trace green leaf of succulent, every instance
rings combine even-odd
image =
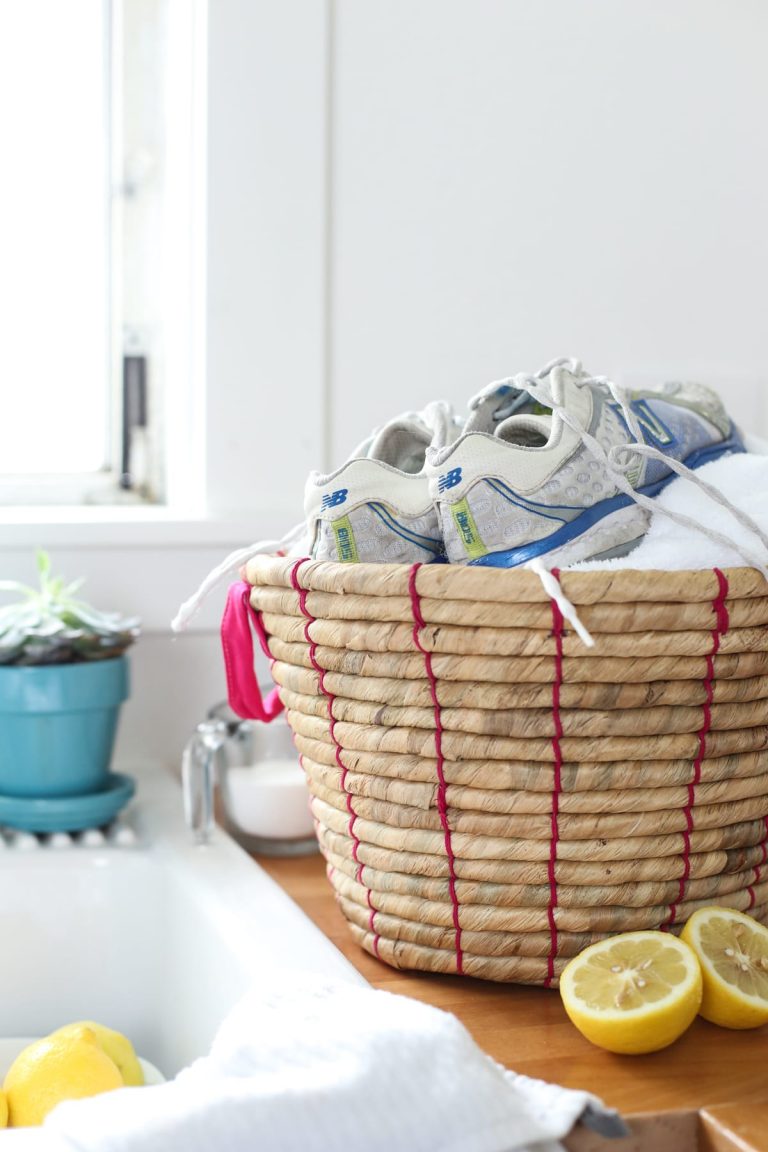
[[[17,592],[29,598],[38,596],[38,590],[29,586],[23,584],[17,581],[3,580],[0,583],[0,591]]]
[[[51,574],[50,556],[42,550],[37,553],[37,565],[40,583],[39,589],[34,589],[15,581],[0,581],[0,592],[11,592],[23,597],[21,601],[0,607],[0,663],[45,664],[117,656],[134,641],[139,632],[139,621],[110,612],[102,612],[74,596],[82,584],[82,579],[67,583],[62,578]]]

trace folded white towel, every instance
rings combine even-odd
[[[569,1090],[512,1073],[482,1052],[455,1016],[407,998],[353,984],[295,975],[275,978],[268,987],[254,988],[223,1023],[210,1052],[163,1086],[118,1091],[57,1107],[46,1120],[45,1131],[61,1149],[93,1152],[256,1152],[385,1152],[511,1152],[524,1149],[553,1152],[585,1111],[605,1124],[606,1134],[621,1134],[622,1122],[587,1092]]]
[[[764,548],[754,533],[737,522],[729,510],[719,504],[687,478],[677,477],[655,498],[660,510],[653,513],[647,533],[637,548],[624,557],[601,561],[584,561],[570,566],[575,570],[611,570],[624,568],[670,570],[741,566],[747,563],[739,551],[740,545],[759,556],[764,556]],[[735,506],[748,514],[764,531],[768,531],[768,455],[762,453],[762,441],[749,439],[750,453],[722,457],[699,468],[696,475],[715,487]],[[663,508],[687,515],[706,527],[717,531],[732,541],[732,547],[711,540],[705,533],[693,527],[684,527],[664,515]]]

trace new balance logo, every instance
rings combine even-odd
[[[345,502],[348,494],[348,488],[343,488],[322,496],[322,506],[323,510],[333,507],[337,507]]]
[[[457,467],[438,477],[438,491],[443,492],[456,486],[462,481],[462,471],[461,467]]]

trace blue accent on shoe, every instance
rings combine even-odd
[[[536,557],[544,554],[566,544],[612,513],[633,503],[629,495],[619,494],[587,509],[572,521],[551,534],[538,540],[509,550],[490,553],[477,559],[468,561],[468,566],[481,566],[510,568],[519,566]]]
[[[659,414],[652,405],[654,400],[664,402],[664,396],[633,400],[629,401],[629,407],[632,411],[643,433],[644,442],[661,449],[669,448],[678,444],[679,440],[661,418]],[[621,422],[630,440],[634,440],[634,436],[629,428],[621,407],[618,403],[608,403],[610,408]]]
[[[723,441],[697,449],[687,457],[684,462],[689,468],[694,470],[713,460],[727,454],[745,452],[746,450],[743,440],[739,431],[733,423],[731,424],[728,437]]]
[[[369,501],[368,506],[392,532],[411,543],[435,555],[440,555],[443,549],[441,540],[420,535],[398,523],[384,505]]]
[[[486,477],[485,482],[496,492],[510,503],[534,514],[549,519],[556,520],[562,523],[567,522],[567,517],[555,514],[560,510],[569,511],[579,511],[579,506],[558,505],[558,506],[538,504],[518,495],[508,488],[504,482],[495,477]]]
[[[603,518],[633,503],[631,496],[621,493],[586,509],[572,521],[546,537],[509,550],[494,552],[468,562],[468,566],[482,566],[506,568],[517,567],[538,556],[548,553],[578,537]],[[696,450],[682,462],[690,469],[694,470],[724,455],[745,452],[745,447],[738,431],[732,423],[729,438]],[[673,471],[653,484],[636,489],[640,493],[653,498],[677,476]]]

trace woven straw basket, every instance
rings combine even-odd
[[[341,909],[361,946],[392,966],[553,986],[568,959],[588,944],[619,931],[680,926],[698,906],[716,903],[768,918],[768,584],[752,568],[675,572],[564,572],[560,585],[596,642],[591,649],[574,633],[533,572],[431,565],[351,565],[259,556],[245,570],[266,648],[308,780],[320,844]]]

